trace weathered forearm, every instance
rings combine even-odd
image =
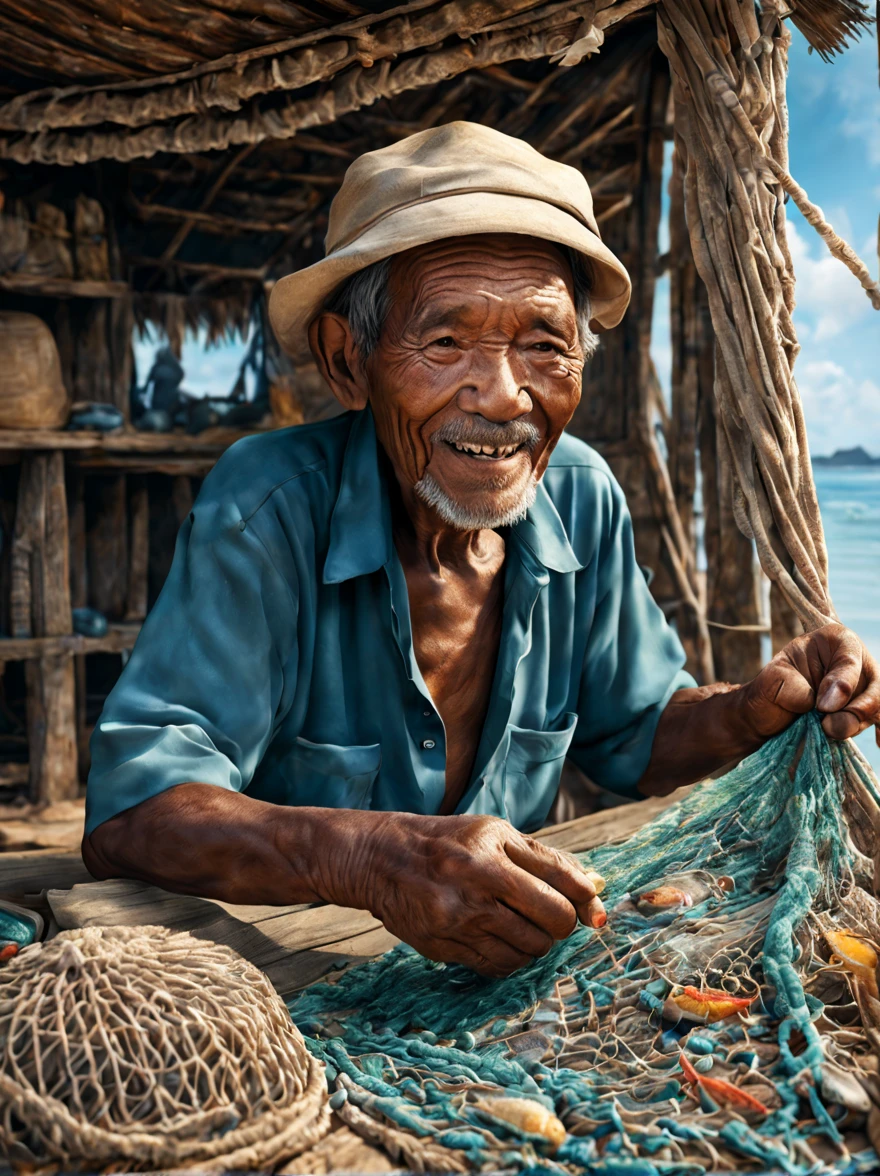
[[[732,761],[740,759],[761,747],[764,737],[757,733],[750,711],[748,687],[720,683],[711,686],[679,690],[675,693],[661,716],[655,736],[649,765],[639,785],[639,791],[646,796],[666,795],[681,786],[695,782]]]
[[[163,792],[105,822],[83,839],[83,860],[95,878],[126,877],[146,881],[169,890],[238,903],[290,904],[324,900],[355,906],[365,905],[355,882],[366,863],[357,860],[370,852],[371,828],[384,814],[315,808],[285,808],[207,784],[186,783]]]

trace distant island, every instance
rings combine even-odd
[[[829,466],[838,467],[869,466],[880,465],[880,458],[871,457],[861,445],[854,448],[842,450],[838,449],[830,456],[812,456],[812,462],[814,466]]]

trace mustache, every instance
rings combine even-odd
[[[478,416],[450,420],[431,435],[430,442],[464,443],[495,448],[506,446],[521,446],[530,451],[536,447],[541,438],[539,430],[529,422],[518,419],[505,422],[493,422]]]

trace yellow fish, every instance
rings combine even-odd
[[[822,933],[833,953],[831,960],[832,965],[839,965],[864,984],[870,994],[875,998],[879,996],[876,972],[878,961],[877,951],[866,941],[843,931],[830,930]]]
[[[539,1103],[530,1099],[509,1097],[500,1097],[480,1101],[475,1104],[476,1108],[486,1114],[510,1124],[520,1130],[532,1134],[544,1136],[555,1150],[561,1145],[566,1135],[566,1130],[563,1124],[554,1114]]]

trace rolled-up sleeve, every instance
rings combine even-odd
[[[179,533],[171,571],[118,683],[110,694],[91,740],[92,766],[87,788],[86,833],[120,812],[183,782],[199,782],[237,791],[247,788],[272,736],[280,701],[295,667],[297,592],[289,577],[282,578],[255,526],[243,518],[234,504],[200,499]]]
[[[602,536],[595,555],[595,604],[581,679],[577,725],[569,756],[597,785],[633,799],[638,797],[637,785],[649,763],[653,741],[660,716],[675,690],[696,685],[693,678],[683,670],[685,655],[678,637],[650,593],[643,571],[636,561],[631,520],[621,488],[611,477],[602,479],[603,514]]]

